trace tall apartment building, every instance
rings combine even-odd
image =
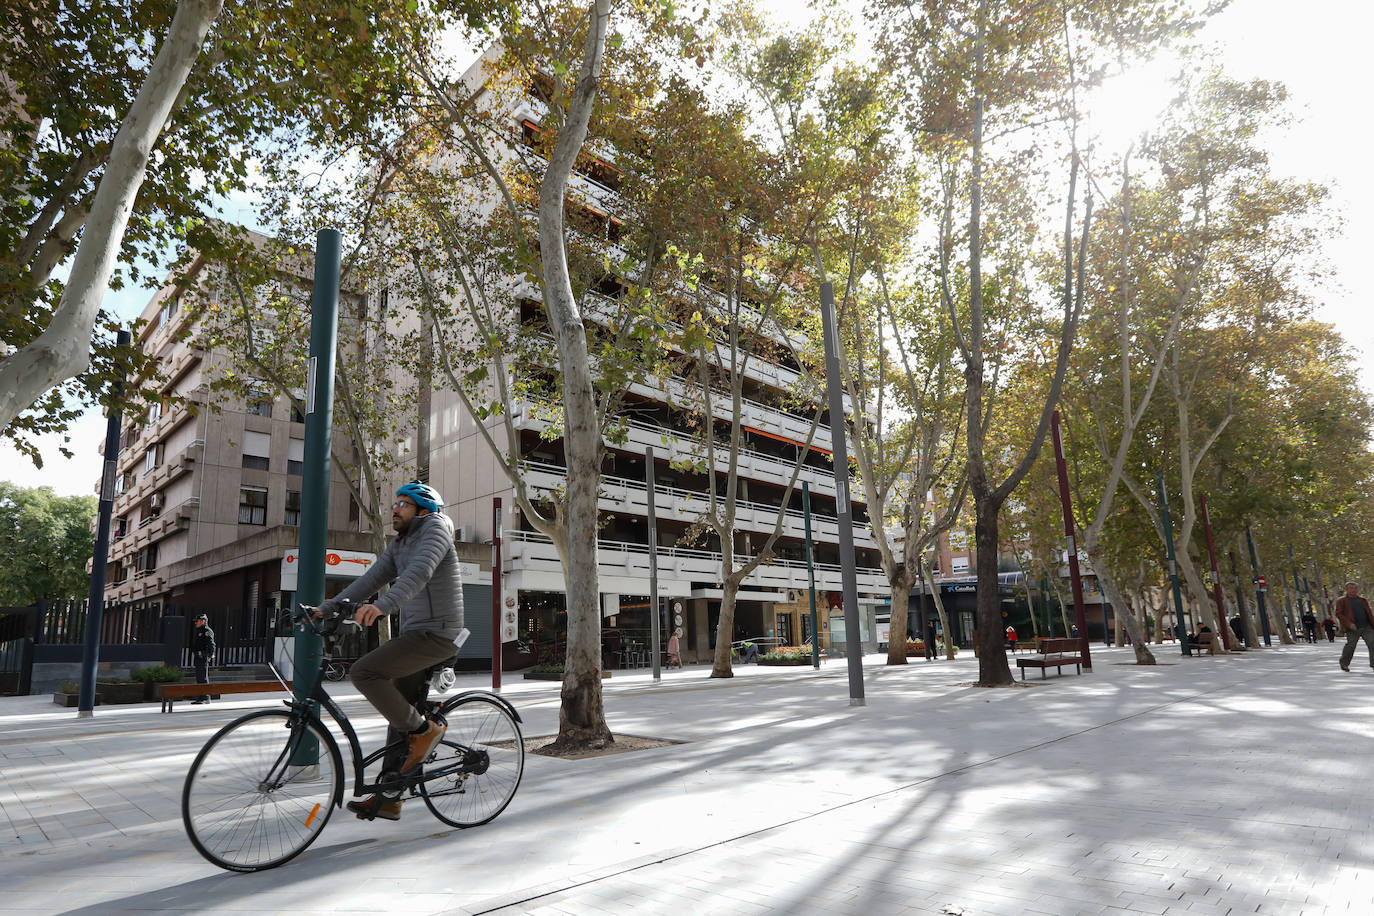
[[[107,574],[106,600],[153,600],[195,606],[223,606],[253,609],[282,606],[282,592],[291,590],[292,554],[297,549],[305,426],[288,398],[263,392],[247,401],[212,400],[206,383],[228,368],[243,372],[228,352],[210,347],[196,332],[190,310],[182,306],[186,287],[168,282],[143,309],[139,346],[157,359],[164,380],[161,401],[153,404],[146,422],[126,418],[122,431]],[[359,516],[336,471],[329,507],[329,549],[340,560],[328,568],[334,579],[348,578],[373,558],[369,536],[359,532]],[[185,272],[188,284],[213,291],[213,272],[199,259]]]
[[[608,441],[599,504],[603,522],[598,541],[598,575],[605,626],[631,634],[647,632],[650,618],[646,453],[654,449],[658,589],[669,608],[667,624],[682,626],[684,659],[707,660],[717,638],[771,637],[786,645],[812,639],[800,480],[810,485],[821,645],[844,644],[835,482],[829,458],[833,432],[826,412],[786,509],[774,557],[750,574],[739,594],[733,634],[717,633],[722,592],[720,552],[681,540],[707,507],[707,478],[675,463],[700,453],[682,406],[689,398],[685,379],[636,381],[624,394],[629,418],[625,441]],[[440,388],[432,393],[425,438],[417,463],[448,501],[448,511],[466,540],[491,541],[493,499],[503,500],[504,607],[516,616],[521,642],[541,642],[559,633],[566,610],[563,573],[554,545],[515,510],[515,490],[457,396]],[[746,372],[736,550],[746,557],[771,534],[796,461],[812,422],[781,405],[799,389],[801,367],[766,339],[754,338]],[[516,402],[512,418],[526,481],[538,493],[552,495],[568,478],[561,441],[537,403]],[[880,569],[863,502],[853,503],[862,640],[876,646],[875,610],[888,602],[889,586]],[[589,157],[579,164],[569,191],[569,224],[615,211],[618,173],[614,165]],[[532,94],[503,113],[508,141],[499,156],[536,155],[534,140],[543,132],[544,107]],[[615,311],[615,284],[604,284],[582,302],[590,321],[610,323]],[[510,301],[511,320],[538,321],[542,309],[533,292],[523,300],[517,291]],[[464,77],[475,88],[483,79],[481,60]],[[487,426],[498,441],[507,442],[504,427],[488,419]],[[716,471],[727,472],[726,457],[717,456]]]

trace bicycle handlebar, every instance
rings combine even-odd
[[[362,625],[351,616],[346,615],[344,608],[352,606],[353,602],[348,599],[343,599],[338,603],[343,606],[324,613],[318,620],[315,615],[320,611],[322,606],[314,606],[303,604],[298,604],[298,612],[290,618],[293,623],[298,622],[319,636],[335,636],[340,626],[351,626],[361,629]]]

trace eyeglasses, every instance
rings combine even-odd
[[[391,509],[396,510],[408,507],[411,508],[418,508],[416,503],[406,500],[398,500],[392,504]]]

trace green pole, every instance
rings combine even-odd
[[[1176,618],[1175,623],[1175,635],[1180,641],[1183,656],[1191,656],[1186,630],[1180,584],[1176,559],[1171,519],[1168,507],[1163,474],[1159,472],[1157,476],[1158,501],[1162,517]]]
[[[811,519],[811,507],[808,481],[802,480],[802,491],[806,557],[809,581],[809,600],[813,653],[813,669],[820,670],[818,619],[815,592],[815,578],[813,558]]]
[[[295,601],[297,605],[319,605],[324,599],[327,544],[334,366],[340,274],[341,236],[337,230],[323,229],[317,233],[306,400],[305,437],[298,553],[300,565]],[[297,625],[294,634],[294,677],[293,692],[297,699],[306,700],[315,687],[302,673],[318,671],[323,642],[314,633]]]
[[[1053,616],[1051,611],[1049,599],[1049,580],[1047,574],[1042,574],[1040,582],[1040,592],[1044,611],[1046,619],[1047,632],[1051,638],[1055,637]]]

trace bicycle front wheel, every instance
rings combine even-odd
[[[431,759],[424,764],[423,779],[419,788],[426,804],[436,817],[449,825],[464,828],[488,823],[502,812],[513,798],[522,777],[525,752],[519,725],[507,707],[492,697],[478,694],[458,697],[444,704],[438,712],[449,722],[444,740],[437,746]]]
[[[258,871],[284,864],[308,847],[322,831],[342,793],[343,778],[334,741],[318,720],[301,721],[288,710],[268,710],[249,714],[225,726],[200,750],[187,775],[182,796],[183,821],[192,844],[204,857],[221,868],[242,872]]]

